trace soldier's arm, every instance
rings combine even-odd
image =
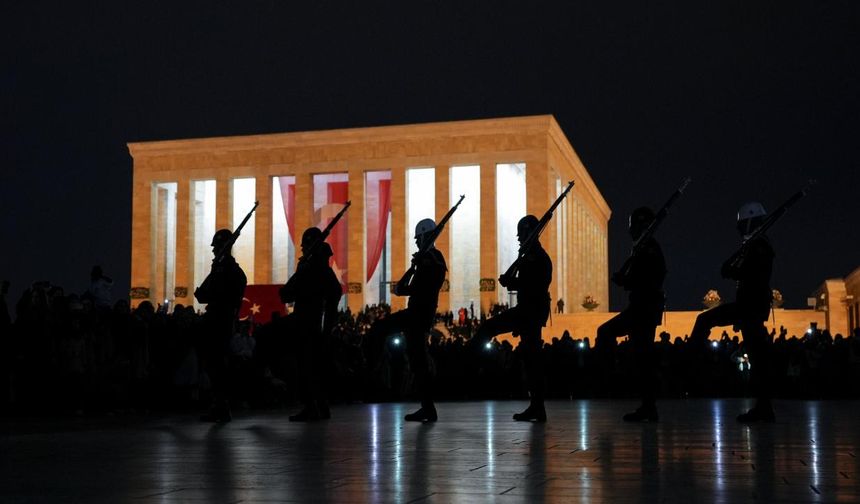
[[[328,305],[332,305],[336,306],[340,301],[343,294],[343,290],[341,284],[332,270],[328,269],[326,277],[327,286],[325,291],[327,297],[326,301]]]
[[[194,295],[198,302],[203,304],[207,304],[211,302],[212,294],[212,287],[215,280],[211,272],[204,280],[202,284],[195,289]]]
[[[280,298],[283,303],[290,303],[295,302],[296,295],[297,285],[300,281],[296,278],[301,276],[297,270],[288,280],[279,290],[279,294]]]

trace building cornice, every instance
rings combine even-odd
[[[592,199],[597,209],[601,212],[604,219],[608,221],[611,215],[611,210],[608,204],[599,191],[597,187],[578,155],[575,151],[558,123],[553,116],[549,116],[550,122],[548,131],[550,140],[554,143],[558,150],[568,163],[574,169],[576,178],[574,180],[577,186],[585,191]]]
[[[362,143],[381,143],[385,142],[484,135],[527,134],[548,132],[555,121],[551,115],[532,116],[444,122],[299,132],[173,140],[127,143],[128,149],[135,160],[151,157],[191,154],[203,152],[207,153],[340,145]]]

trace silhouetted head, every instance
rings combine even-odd
[[[322,237],[322,230],[316,227],[310,227],[303,232],[300,245],[303,255],[308,254],[315,243],[319,242]]]
[[[520,243],[522,244],[538,226],[539,220],[533,215],[529,214],[519,220],[517,226],[517,236]]]
[[[91,278],[92,280],[96,280],[102,277],[103,276],[103,272],[102,268],[98,265],[97,265],[92,268],[91,273]]]
[[[741,206],[737,215],[737,231],[743,236],[748,236],[757,228],[761,225],[767,214],[765,209],[761,203],[757,202],[748,202]]]
[[[151,302],[147,300],[140,303],[134,311],[135,314],[139,315],[144,318],[148,318],[155,314],[155,310]]]
[[[632,212],[629,218],[628,229],[631,236],[636,241],[653,221],[655,217],[654,211],[648,207],[639,207]]]
[[[213,253],[216,255],[228,244],[232,236],[232,232],[228,229],[219,229],[214,235],[212,240],[211,245],[213,249]],[[229,247],[226,252],[228,253],[230,252]]]
[[[417,222],[415,230],[415,241],[419,249],[423,247],[425,240],[430,240],[432,232],[436,227],[436,222],[432,219],[427,218]]]

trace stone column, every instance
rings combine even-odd
[[[364,216],[365,190],[364,171],[358,167],[349,167],[348,172],[349,181],[348,192],[351,205],[344,218],[348,223],[348,270],[347,303],[350,310],[355,313],[363,309],[365,302],[364,286],[366,281],[365,250],[365,220]]]
[[[438,224],[447,212],[452,204],[456,202],[456,196],[451,202],[449,180],[450,166],[445,164],[435,166],[435,220]],[[446,227],[442,234],[438,237],[435,243],[436,248],[441,251],[450,266],[450,227],[446,225]],[[450,302],[449,284],[447,281],[440,293],[437,311],[442,312],[446,312],[451,309]],[[448,275],[448,280],[450,280],[450,269]]]
[[[174,303],[188,305],[193,303],[193,289],[190,269],[193,263],[190,248],[191,236],[190,191],[192,182],[185,177],[177,181],[176,206],[176,232],[175,285],[174,292],[165,294],[167,298],[175,298]]]
[[[272,178],[266,174],[256,177],[256,185],[255,192],[259,205],[253,217],[255,224],[255,240],[254,275],[253,284],[272,284],[272,220],[273,212],[272,189]]]
[[[551,298],[551,310],[554,310],[556,302],[559,296],[560,285],[563,280],[563,265],[559,251],[559,243],[560,237],[558,231],[559,227],[559,223],[563,218],[563,209],[561,203],[556,209],[542,236],[545,240],[544,243],[553,265],[553,273],[549,291]],[[546,170],[546,201],[544,209],[535,214],[539,219],[559,195],[557,175],[546,163],[543,168]],[[566,186],[563,183],[561,190]]]
[[[526,164],[526,212],[540,219],[547,210],[554,199],[554,179],[548,172],[548,168],[545,160],[528,160]],[[557,251],[555,247],[555,223],[552,219],[547,225],[541,235],[540,242],[552,261],[553,265],[553,279],[549,288],[550,297],[555,298],[557,275]]]
[[[406,255],[406,205],[405,182],[405,166],[392,167],[391,174],[391,269],[392,276],[391,281],[397,282],[406,270],[408,262]],[[391,310],[396,310],[404,308],[406,304],[406,297],[391,295]]]
[[[599,275],[598,280],[601,292],[601,306],[597,311],[609,311],[609,276],[608,253],[608,226],[606,222],[599,222],[599,228],[601,232],[600,241],[600,251],[597,262]]]
[[[227,177],[225,171],[218,174],[216,181],[216,231],[220,229],[230,229],[232,232],[232,200],[231,196],[232,192],[231,183],[231,179]]]
[[[480,220],[481,237],[480,242],[480,274],[482,285],[480,296],[480,310],[487,314],[490,308],[497,300],[499,286],[497,280],[499,274],[497,264],[497,233],[496,210],[496,165],[494,161],[485,160],[480,163],[481,197]]]
[[[566,230],[566,239],[564,245],[566,251],[567,263],[565,283],[566,282],[564,299],[565,303],[565,313],[573,313],[575,306],[575,283],[576,273],[575,250],[574,245],[576,238],[574,221],[575,191],[576,186],[574,186],[567,198],[565,205],[565,210],[566,220],[565,224]]]
[[[826,327],[834,336],[838,333],[845,335],[850,333],[850,329],[848,326],[848,316],[846,299],[847,295],[844,279],[829,279],[825,281],[827,310],[825,312],[825,323]]]
[[[296,252],[295,257],[296,261],[301,255],[300,243],[303,232],[312,225],[313,211],[313,176],[305,170],[295,174],[295,216],[294,220],[295,226]],[[293,264],[291,269],[295,270],[295,264]]]
[[[152,270],[152,287],[150,299],[156,307],[163,302],[166,295],[165,289],[166,285],[167,269],[167,264],[165,260],[167,249],[167,222],[168,192],[164,187],[155,186],[154,190],[155,226],[154,224],[155,255],[155,259]]]
[[[152,300],[153,289],[151,273],[152,259],[152,234],[151,230],[152,218],[152,208],[153,198],[152,183],[149,178],[138,175],[134,177],[133,183],[132,228],[131,239],[132,251],[130,303],[133,308],[146,299]]]

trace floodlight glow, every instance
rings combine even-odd
[[[485,345],[485,348],[488,349],[492,349],[492,344],[491,342],[487,342]]]
[[[718,346],[718,342],[716,341],[712,341],[711,344],[711,345],[715,350]]]
[[[395,337],[393,340],[393,344],[396,346],[399,346],[400,342],[400,338]]]
[[[581,349],[585,348],[585,344],[584,341],[580,341],[578,344],[578,347]]]

